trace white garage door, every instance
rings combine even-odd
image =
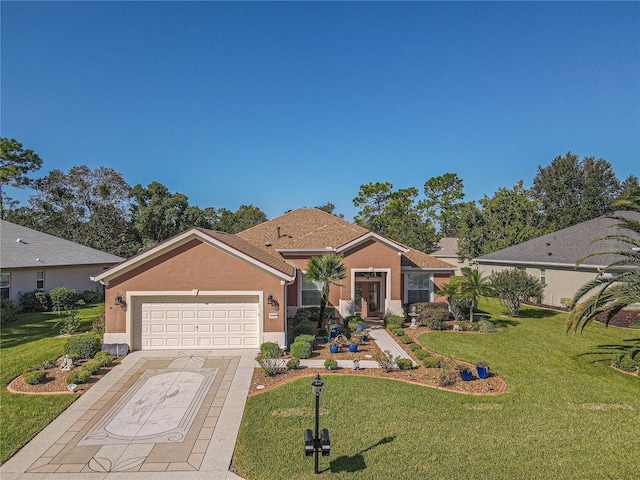
[[[136,299],[134,319],[134,349],[164,349],[239,348],[259,348],[259,304],[257,296],[213,296],[211,297],[144,297]]]

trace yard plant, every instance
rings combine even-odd
[[[321,371],[324,386],[321,398],[321,424],[331,432],[332,446],[331,456],[321,459],[320,470],[332,478],[365,479],[410,478],[436,478],[459,479],[480,478],[503,479],[523,478],[523,472],[535,472],[535,478],[583,479],[588,478],[637,478],[637,449],[624,447],[621,439],[637,438],[637,420],[640,409],[640,381],[637,376],[622,373],[611,368],[612,357],[595,353],[600,345],[619,343],[637,335],[637,331],[594,325],[579,336],[563,334],[567,313],[522,306],[519,318],[503,318],[498,300],[480,300],[479,311],[496,323],[500,331],[487,335],[440,332],[427,333],[419,338],[420,343],[431,350],[470,363],[482,359],[491,363],[491,369],[507,382],[507,392],[493,396],[470,396],[378,378],[337,376]],[[300,450],[302,431],[313,426],[313,400],[310,377],[283,385],[248,400],[235,452],[234,467],[247,480],[313,479],[311,466],[303,455],[289,455]],[[283,407],[297,415],[276,415]],[[420,455],[412,448],[407,445],[419,445]],[[273,432],[278,432],[278,442],[273,442]]]

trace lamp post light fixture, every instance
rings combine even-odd
[[[313,435],[310,429],[307,429],[304,434],[305,446],[305,456],[309,456],[314,455],[314,473],[319,474],[318,468],[319,452],[321,452],[323,456],[329,456],[330,452],[330,446],[329,433],[327,429],[319,430],[319,402],[322,391],[323,383],[318,372],[318,374],[312,383],[312,391],[315,397],[315,435]]]

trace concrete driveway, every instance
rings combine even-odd
[[[223,351],[134,351],[0,468],[1,480],[28,479],[129,479],[204,479],[235,480],[241,478],[228,471],[230,465],[253,371],[256,352],[252,350],[227,350]]]

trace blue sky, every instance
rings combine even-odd
[[[15,138],[38,153],[45,163],[36,176],[82,164],[115,168],[132,185],[157,181],[188,196],[191,204],[235,209],[243,203],[258,206],[271,218],[291,209],[331,203],[350,220],[357,211],[351,202],[364,182],[389,181],[397,188],[413,186],[422,191],[425,180],[452,171],[463,179],[467,200],[475,200],[522,180],[529,187],[538,169],[566,151],[608,159],[619,179],[640,174],[640,2],[499,2],[493,3],[415,2],[1,2],[1,7],[1,136]],[[16,195],[25,205],[27,193]]]

